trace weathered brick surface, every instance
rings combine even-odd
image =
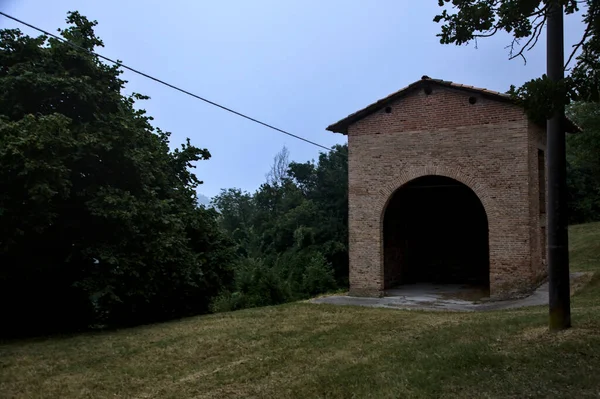
[[[532,260],[531,264],[534,277],[536,282],[540,282],[545,279],[547,275],[546,260],[546,236],[545,232],[546,222],[545,204],[547,199],[545,194],[547,183],[546,163],[544,162],[546,150],[546,136],[545,129],[539,126],[529,122],[529,152],[530,184],[531,188],[530,193],[530,236]],[[541,152],[544,171],[540,174],[540,161],[539,156]],[[540,186],[540,177],[543,182]],[[544,201],[544,206],[539,202]],[[542,192],[540,196],[540,189]]]
[[[544,222],[540,214],[538,191],[538,149],[545,149],[544,131],[529,122],[521,108],[508,102],[498,101],[460,90],[435,86],[429,96],[421,89],[416,89],[392,103],[390,114],[383,109],[369,115],[349,126],[348,131],[349,157],[349,217],[350,295],[381,296],[384,289],[383,220],[386,204],[394,192],[406,183],[418,177],[429,175],[438,175],[452,178],[470,187],[480,199],[487,214],[489,227],[490,291],[492,297],[507,297],[532,289],[545,275],[545,267],[542,262],[542,241],[540,234]],[[475,104],[468,103],[471,96],[478,97]]]

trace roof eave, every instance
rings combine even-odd
[[[335,123],[328,126],[325,130],[346,135],[347,135],[349,126],[402,97],[416,87],[429,85],[435,85],[457,90],[465,91],[477,94],[498,101],[512,103],[517,105],[516,101],[508,94],[477,88],[471,86],[459,85],[437,79],[425,78],[425,77],[420,80],[413,83],[373,103],[362,109],[351,114]],[[565,131],[569,133],[576,133],[582,130],[568,118],[565,125]]]
[[[431,84],[474,93],[481,95],[485,97],[490,97],[498,101],[515,102],[507,95],[499,94],[495,92],[488,91],[466,86],[453,86],[452,84],[430,79],[423,79],[413,83],[398,91],[389,95],[386,97],[375,102],[360,110],[355,112],[335,123],[328,126],[325,130],[337,133],[348,135],[348,127],[359,120],[379,110],[407,94],[412,89]]]
[[[347,135],[348,134],[347,129],[347,127],[341,128],[343,127],[339,127],[336,125],[330,125],[330,126],[326,128],[326,130],[335,133],[339,133],[345,135]]]
[[[351,120],[346,120],[347,118],[338,122],[327,127],[326,130],[334,133],[338,133],[342,134],[347,135],[349,126],[362,117],[357,117],[357,119]],[[565,122],[565,132],[570,134],[581,133],[582,129],[574,123],[574,122],[567,118]],[[544,128],[546,123],[542,123],[539,125],[543,125]]]

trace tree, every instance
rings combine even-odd
[[[255,207],[252,195],[237,188],[226,189],[222,189],[220,193],[212,199],[211,204],[219,213],[218,221],[221,227],[231,238],[236,245],[236,253],[240,256],[251,256],[255,255],[258,249],[258,245],[257,238],[253,231],[253,223],[255,215]]]
[[[440,7],[444,7],[441,14],[435,16],[434,21],[442,24],[441,31],[438,35],[442,44],[464,45],[482,38],[489,37],[501,31],[509,33],[512,37],[508,47],[510,59],[520,58],[526,62],[526,52],[535,46],[548,20],[550,2],[546,0],[452,0],[438,0]],[[555,106],[570,101],[593,102],[600,101],[600,39],[598,35],[600,27],[600,0],[558,0],[558,4],[562,5],[567,15],[579,12],[581,3],[585,5],[582,21],[586,28],[580,40],[574,44],[565,64],[565,70],[570,70],[569,76],[562,82],[554,82],[545,75],[527,82],[519,88],[512,87],[510,92],[521,101],[533,118],[540,120],[544,120],[551,116]],[[447,6],[450,2],[455,12],[449,12]]]
[[[174,150],[169,149],[169,133],[154,128],[145,112],[134,107],[135,101],[149,98],[138,94],[127,97],[121,94],[125,84],[118,66],[105,65],[95,56],[76,49],[61,41],[43,36],[32,38],[15,29],[0,31],[0,188],[0,312],[3,316],[3,333],[30,334],[84,328],[94,324],[120,325],[140,323],[205,312],[212,299],[231,278],[232,245],[217,226],[217,212],[197,207],[196,188],[201,183],[191,171],[197,161],[209,159],[210,153],[187,142]],[[66,18],[70,26],[61,32],[62,37],[88,50],[103,45],[92,29],[97,25],[75,11]]]
[[[600,158],[597,154],[600,154],[600,103],[581,103],[577,102],[570,105],[568,112],[569,118],[581,128],[582,132],[574,135],[570,135],[567,139],[568,182],[569,192],[569,223],[582,223],[600,220]]]
[[[295,182],[305,193],[306,197],[315,203],[319,213],[315,221],[315,241],[320,243],[321,251],[334,269],[336,279],[339,285],[344,286],[348,285],[348,149],[347,145],[337,145],[328,153],[321,153],[317,165],[310,162],[304,163],[291,163],[289,174]]]
[[[588,103],[579,102],[571,104],[568,111],[569,118],[581,128],[582,134],[571,135],[568,140],[570,151],[570,155],[574,158],[573,161],[579,166],[589,168],[600,187],[600,103]]]
[[[268,174],[266,175],[267,179],[267,183],[271,185],[281,185],[283,182],[283,180],[286,176],[290,161],[289,160],[289,150],[284,146],[280,152],[276,154],[274,158],[272,167]]]
[[[279,303],[304,298],[342,286],[346,286],[348,282],[347,175],[347,146],[335,146],[329,153],[320,154],[318,162],[286,163],[285,174],[279,174],[278,182],[266,181],[252,196],[237,189],[223,190],[213,203],[219,210],[221,223],[238,245],[239,258],[235,266],[235,280],[232,291],[221,295],[214,303],[214,310],[228,310]],[[287,159],[279,153],[276,159]]]

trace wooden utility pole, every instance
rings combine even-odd
[[[565,122],[565,112],[564,101],[560,101],[560,106],[556,107],[552,116],[547,122],[548,201],[547,214],[549,293],[549,324],[550,330],[561,330],[569,328],[571,324],[568,237],[566,166]],[[564,79],[564,46],[563,7],[558,0],[548,0],[547,29],[547,77],[554,82],[558,82]]]

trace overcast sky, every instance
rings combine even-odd
[[[187,90],[328,147],[346,141],[344,136],[325,131],[326,126],[418,79],[423,75],[501,91],[542,74],[545,70],[545,39],[528,56],[527,66],[520,60],[509,61],[505,46],[511,42],[507,34],[480,40],[477,49],[472,45],[461,47],[441,45],[436,37],[440,26],[431,20],[440,11],[437,0],[271,0],[237,1],[75,0],[0,0],[0,10],[48,31],[65,26],[66,12],[75,10],[99,22],[96,31],[106,45],[99,52]],[[127,90],[149,95],[151,99],[142,105],[154,118],[155,125],[172,132],[172,147],[189,137],[194,145],[210,149],[212,159],[199,163],[196,173],[205,182],[198,192],[210,196],[217,194],[221,188],[238,187],[252,192],[264,181],[274,156],[284,145],[289,148],[292,160],[303,162],[318,157],[320,149],[245,120],[142,77],[126,72]],[[566,18],[566,48],[574,44],[583,31],[579,17]],[[20,28],[29,35],[36,32],[0,16],[0,28]]]

